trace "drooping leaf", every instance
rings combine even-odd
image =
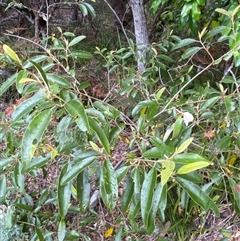
[[[131,177],[129,175],[125,183],[122,196],[121,197],[121,208],[123,213],[124,213],[128,210],[130,202],[131,201],[134,190],[134,183]]]
[[[197,185],[181,177],[175,177],[175,179],[178,183],[188,194],[195,203],[200,206],[204,209],[207,210],[211,209],[218,218],[220,214],[218,208],[211,198]]]
[[[180,133],[182,129],[183,119],[180,117],[179,116],[173,125],[172,139],[176,138]]]
[[[89,121],[87,116],[85,112],[85,110],[82,104],[79,100],[69,100],[65,105],[66,110],[68,111],[71,116],[73,116],[76,122],[78,127],[83,131],[89,131]]]
[[[68,211],[70,202],[71,194],[71,181],[66,182],[66,183],[61,185],[62,179],[69,169],[69,164],[65,164],[65,165],[62,169],[59,177],[58,186],[57,193],[58,191],[58,197],[57,195],[58,203],[59,213],[62,219],[63,221]]]
[[[142,186],[141,193],[141,214],[143,222],[146,228],[149,227],[150,209],[151,211],[153,197],[156,184],[156,173],[157,173],[155,168],[152,168],[145,176]]]
[[[111,211],[115,208],[117,202],[118,194],[118,188],[117,177],[111,162],[109,160],[105,160],[102,167],[100,182],[100,194],[106,207]]]
[[[0,179],[0,205],[6,204],[5,203],[6,196],[7,190],[7,185],[6,176],[4,175],[2,175]]]
[[[77,179],[77,198],[79,202],[80,211],[83,213],[86,211],[89,205],[90,199],[90,185],[88,171],[89,170],[85,169],[83,171],[78,174]]]
[[[196,43],[197,41],[195,39],[187,38],[182,40],[173,47],[172,50],[175,50],[189,45],[193,43]]]
[[[104,148],[107,154],[110,154],[110,146],[109,141],[106,134],[103,129],[93,118],[89,118],[89,122],[91,127],[93,131],[95,131],[98,137],[100,142]]]
[[[198,162],[208,162],[208,160],[207,159],[203,157],[198,154],[194,153],[180,153],[182,154],[178,154],[174,156],[173,161],[176,163],[184,164],[188,164]]]
[[[52,110],[48,109],[41,112],[32,119],[27,128],[23,137],[22,144],[21,155],[21,159],[25,166],[28,166],[33,156],[37,146],[41,139],[50,121],[51,116],[52,114]]]

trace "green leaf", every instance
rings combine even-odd
[[[83,2],[83,4],[87,7],[88,11],[91,15],[92,17],[96,17],[96,13],[94,9],[91,4],[87,3],[88,2]]]
[[[95,161],[96,157],[97,156],[91,156],[84,159],[83,159],[78,163],[73,166],[65,173],[64,174],[61,179],[60,184],[60,185],[65,185],[73,179],[81,172],[86,168],[92,164]]]
[[[189,45],[193,43],[196,43],[197,41],[195,39],[187,38],[182,40],[173,47],[172,50],[175,50]]]
[[[126,175],[129,170],[129,166],[125,166],[118,168],[116,171],[117,179],[118,183],[120,183]]]
[[[161,185],[163,186],[167,183],[169,179],[172,175],[174,171],[175,167],[175,162],[171,161],[173,160],[164,160],[162,163],[161,179]]]
[[[58,232],[58,240],[60,241],[64,241],[65,239],[66,234],[67,230],[66,229],[66,225],[64,219],[61,219],[60,223],[59,221]]]
[[[38,92],[37,92],[31,97],[27,99],[18,105],[14,111],[12,115],[12,122],[14,122],[18,120],[22,117],[24,116],[31,111],[32,111],[35,106],[41,102],[43,102],[46,98],[46,97],[40,89]]]
[[[180,147],[179,146],[176,150],[176,154],[183,153],[181,152],[185,151],[192,142],[194,138],[190,138],[188,139],[181,144]]]
[[[71,41],[69,44],[69,48],[70,47],[76,44],[86,38],[87,37],[83,35],[81,36],[76,37],[72,40]]]
[[[78,4],[79,7],[82,13],[82,14],[84,17],[88,15],[88,10],[86,6],[82,3]]]
[[[2,175],[0,179],[0,205],[6,204],[5,203],[6,196],[7,190],[7,185],[6,176],[4,175]]]
[[[115,208],[117,202],[118,194],[118,188],[117,177],[111,162],[109,160],[105,160],[102,167],[100,182],[100,194],[106,207],[111,211]]]
[[[76,122],[76,123],[80,130],[85,131],[89,131],[89,123],[88,118],[85,112],[84,106],[82,104],[79,100],[70,100],[65,104],[65,108],[71,116],[73,116]]]
[[[66,164],[62,169],[62,170],[59,177],[57,193],[58,193],[57,200],[58,198],[58,203],[59,213],[62,219],[64,219],[68,211],[70,203],[71,193],[71,181],[66,182],[65,184],[60,184],[64,182],[62,180],[65,175],[70,168],[71,171],[69,164]]]
[[[125,183],[122,196],[121,197],[121,209],[123,213],[127,212],[127,211],[129,207],[130,202],[132,198],[134,190],[134,183],[132,178],[130,177],[132,176],[128,176],[128,177]]]
[[[88,169],[84,169],[83,171],[78,174],[77,179],[77,199],[79,202],[80,212],[84,213],[87,209],[89,205],[90,199],[90,190],[91,192],[90,185],[88,171]]]
[[[14,50],[11,49],[8,45],[4,44],[3,47],[4,52],[12,59],[17,62],[17,63],[21,65],[22,64],[18,56],[14,51]]]
[[[207,211],[209,209],[211,209],[218,218],[220,215],[218,208],[211,198],[197,185],[187,180],[180,177],[175,177],[175,179],[178,183],[188,194],[195,203],[200,206]]]
[[[198,162],[208,162],[208,160],[207,159],[203,157],[198,154],[192,153],[181,153],[183,154],[178,154],[174,156],[173,160],[175,163],[186,164]]]
[[[172,139],[176,138],[180,133],[182,129],[183,119],[180,117],[179,116],[173,125]]]
[[[207,40],[207,39],[212,37],[215,36],[220,33],[224,30],[228,29],[228,27],[226,26],[221,26],[214,28],[207,33],[205,37],[205,40]]]
[[[24,134],[22,142],[21,157],[22,162],[24,163],[26,167],[28,166],[33,156],[37,146],[41,139],[50,121],[51,116],[53,112],[49,109],[50,110],[45,110],[36,115],[29,124]]]
[[[188,49],[183,53],[182,58],[184,59],[188,59],[190,57],[194,56],[198,51],[202,49],[201,47],[192,47]]]
[[[161,183],[159,183],[156,189],[156,191],[159,185],[161,188],[159,192],[160,192],[159,194],[160,198],[159,205],[159,213],[162,221],[164,222],[165,220],[165,210],[167,206],[167,193],[168,187],[167,189],[167,184],[163,186],[162,187]]]
[[[53,74],[47,73],[46,76],[49,82],[50,81],[52,83],[57,83],[60,87],[65,88],[71,88],[72,86],[70,82],[66,79],[56,74]]]
[[[42,156],[37,157],[32,159],[32,160],[28,166],[23,168],[23,173],[27,173],[35,170],[36,169],[37,169],[45,165],[51,158],[51,154],[49,153],[45,154],[44,157]]]
[[[16,80],[16,86],[18,93],[22,94],[23,88],[24,87],[24,83],[20,83],[20,80],[23,78],[27,78],[28,74],[26,70],[20,70],[17,75]]]
[[[42,79],[45,83],[46,84],[48,85],[48,81],[46,75],[46,74],[42,68],[39,64],[31,60],[30,62],[33,64],[38,71],[39,75],[43,78]]]
[[[98,137],[100,142],[104,148],[107,154],[110,154],[110,146],[109,141],[106,134],[105,133],[103,129],[93,118],[89,118],[89,122],[92,130],[95,131]]]
[[[155,225],[156,215],[159,208],[160,200],[161,202],[162,187],[161,183],[158,183],[156,189],[155,189],[153,197],[151,210],[149,216],[149,221],[148,225],[147,230],[149,234],[153,233],[155,229]]]
[[[23,64],[23,68],[27,69],[28,68],[32,67],[33,65],[33,63],[31,62],[38,63],[42,62],[48,58],[48,56],[46,55],[37,55],[35,56],[34,56],[29,59]]]
[[[71,53],[73,57],[83,59],[92,59],[93,56],[92,55],[90,52],[82,50],[78,50],[74,51]]]
[[[141,214],[143,222],[146,228],[149,227],[150,210],[151,210],[154,192],[154,191],[156,184],[156,180],[157,176],[156,175],[157,173],[155,168],[151,168],[151,170],[147,173],[146,174],[142,185],[141,194]]]
[[[20,161],[15,165],[14,172],[14,180],[16,187],[18,190],[18,192],[22,194],[25,193],[24,176],[22,173],[23,165]]]
[[[160,89],[156,94],[156,100],[159,100],[161,97],[166,88],[167,87],[164,87]]]
[[[15,158],[14,157],[10,157],[5,159],[0,159],[0,170],[2,173],[2,168],[3,168],[9,164],[15,161]]]
[[[15,81],[17,76],[17,74],[15,74],[13,75],[6,80],[5,82],[1,83],[0,88],[0,96],[2,96],[9,88]]]
[[[232,139],[231,136],[226,136],[220,139],[216,142],[216,147],[220,149],[221,150],[227,149],[228,148],[230,144]]]
[[[239,185],[235,180],[229,177],[228,180],[228,181],[230,185],[231,189],[234,199],[234,204],[235,206],[236,204],[235,209],[237,205],[238,210],[240,210],[240,198]]]
[[[177,174],[186,174],[193,171],[209,166],[212,163],[203,161],[198,161],[198,162],[187,164],[183,166],[180,168],[179,169],[177,172]]]
[[[20,203],[16,203],[15,206],[25,211],[32,212],[33,212],[32,206],[31,208],[29,205],[28,205]]]
[[[205,102],[201,108],[201,112],[203,113],[207,108],[211,108],[219,99],[219,96],[215,96],[217,97],[213,97],[209,99]]]
[[[132,116],[134,116],[138,113],[145,107],[150,107],[155,104],[157,105],[156,101],[154,100],[145,100],[140,102],[133,108],[132,112]]]
[[[44,241],[45,240],[41,230],[36,226],[35,228],[37,235],[39,241]]]

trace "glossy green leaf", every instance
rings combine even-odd
[[[81,11],[83,16],[87,16],[88,14],[88,10],[86,6],[82,3],[78,4],[78,5]]]
[[[204,39],[207,40],[209,38],[211,38],[222,32],[222,31],[227,29],[229,27],[225,26],[219,26],[215,28],[214,28],[211,30],[206,34]]]
[[[82,36],[78,36],[71,40],[68,46],[70,47],[78,43],[87,37],[83,35]]]
[[[40,230],[36,225],[35,230],[37,234],[38,240],[41,241],[45,241],[44,237],[41,230]]]
[[[23,168],[23,173],[27,173],[35,170],[36,169],[41,167],[45,165],[51,158],[51,154],[49,153],[45,154],[47,155],[37,157],[32,159],[32,160],[29,165]]]
[[[149,235],[153,233],[155,229],[155,225],[156,215],[159,208],[160,200],[161,202],[162,187],[161,183],[158,183],[156,188],[154,192],[152,203],[152,205],[149,216],[148,225],[146,228]]]
[[[193,43],[196,43],[197,41],[197,40],[189,38],[184,39],[182,40],[173,47],[172,50],[175,50],[189,45]]]
[[[198,154],[192,153],[183,153],[181,154],[175,155],[173,159],[173,160],[175,163],[186,164],[198,162],[208,162],[208,160],[207,159],[203,157]]]
[[[131,221],[132,220],[139,214],[139,211],[141,207],[141,202],[139,198],[139,201],[137,203],[133,202],[131,202],[129,209],[128,217]]]
[[[129,166],[125,166],[118,168],[116,171],[117,179],[118,183],[120,183],[126,175],[129,170]]]
[[[172,139],[176,138],[180,133],[182,129],[183,121],[184,120],[180,117],[179,116],[173,125],[172,138]]]
[[[2,83],[1,82],[0,89],[0,96],[1,96],[8,90],[10,86],[14,84],[16,79],[17,74],[14,74],[8,78],[7,79],[7,80]]]
[[[37,146],[39,142],[40,142],[45,130],[48,126],[52,113],[53,112],[49,109],[50,110],[45,110],[36,115],[29,124],[27,128],[23,137],[22,144],[21,155],[21,159],[25,166],[28,166],[33,156]]]
[[[86,211],[89,206],[90,198],[90,190],[91,192],[90,185],[88,171],[88,169],[84,169],[83,171],[78,174],[77,179],[77,198],[79,202],[80,211],[83,213]]]
[[[160,217],[163,222],[165,222],[165,212],[167,205],[167,193],[168,187],[167,187],[168,185],[166,184],[163,186],[159,183],[157,187],[157,189],[159,185],[160,186],[159,189],[160,187],[160,192],[159,196],[160,195],[159,207],[158,211],[159,210]]]
[[[121,209],[124,214],[128,209],[131,201],[134,190],[134,183],[131,177],[129,175],[125,183],[122,196],[121,197]]]
[[[112,164],[109,160],[105,160],[102,166],[101,176],[100,181],[100,194],[106,207],[111,211],[115,208],[117,202],[118,194],[118,186],[117,177]]]
[[[70,203],[71,193],[71,181],[66,182],[65,184],[61,184],[63,178],[69,169],[69,164],[66,164],[62,169],[59,178],[57,191],[58,195],[57,197],[58,201],[58,205],[59,213],[62,219],[64,219],[68,211]]]
[[[1,169],[8,165],[9,164],[15,161],[15,158],[11,157],[3,159],[0,159],[0,172],[1,170]]]
[[[31,208],[29,205],[28,205],[20,203],[16,203],[15,206],[25,211],[32,212],[33,212],[32,206]]]
[[[176,150],[176,153],[179,154],[185,151],[192,142],[193,140],[193,138],[190,138],[188,139],[181,144]]]
[[[71,53],[73,57],[83,59],[92,59],[93,56],[90,52],[82,50],[77,50],[75,51],[74,51]]]
[[[155,100],[146,100],[142,101],[135,106],[132,111],[132,116],[134,116],[140,112],[144,107],[149,107],[155,104],[157,104]]]
[[[17,63],[21,65],[21,62],[18,56],[15,51],[11,49],[8,45],[4,44],[3,45],[3,49],[6,54],[13,60],[17,62]]]
[[[212,163],[203,161],[198,161],[198,162],[187,164],[178,169],[177,174],[186,174],[193,171],[209,166]]]
[[[42,62],[48,58],[48,56],[46,55],[37,55],[35,56],[34,56],[30,58],[25,62],[24,62],[23,66],[25,69],[29,68],[33,66],[33,63],[31,63],[31,61],[34,62],[34,63],[38,63]]]
[[[29,60],[34,66],[37,70],[39,74],[42,78],[42,80],[46,83],[44,84],[48,84],[48,82],[45,71],[43,70],[41,66],[37,63],[31,60]]]
[[[28,76],[28,72],[25,70],[21,70],[17,73],[16,80],[16,86],[18,93],[22,94],[24,85],[24,83],[20,83],[20,80],[23,78],[27,78]]]
[[[67,230],[66,229],[66,225],[64,219],[61,219],[60,223],[59,221],[58,232],[58,241],[64,241],[65,239],[66,234]]]
[[[87,7],[88,11],[92,17],[96,17],[96,13],[94,9],[91,4],[87,3],[88,2],[83,2],[83,4]]]
[[[91,156],[86,158],[81,160],[81,161],[74,165],[65,173],[64,174],[61,179],[60,184],[64,186],[65,185],[76,177],[77,177],[77,175],[94,162],[96,158],[96,156]]]
[[[88,118],[85,111],[84,107],[80,101],[78,100],[69,100],[65,105],[66,110],[68,111],[71,116],[73,116],[76,122],[78,127],[83,131],[89,131],[89,123]]]
[[[216,97],[213,97],[209,99],[205,102],[201,108],[201,112],[207,111],[206,110],[207,108],[211,108],[219,99],[219,96],[214,96]]]
[[[15,184],[19,192],[22,194],[25,192],[24,177],[23,173],[22,175],[23,164],[21,162],[17,162],[16,166],[15,164],[14,173],[14,178]]]
[[[199,51],[203,48],[199,47],[192,47],[190,48],[189,48],[183,53],[182,58],[184,59],[188,59],[188,58],[193,56]]]
[[[72,86],[69,80],[58,75],[57,74],[47,73],[46,76],[49,82],[53,83],[57,83],[60,87],[65,88],[71,88]]]
[[[211,198],[197,185],[187,180],[180,177],[175,177],[175,179],[178,183],[188,194],[195,203],[200,206],[207,211],[207,210],[211,209],[218,218],[220,214],[218,208]]]
[[[153,168],[145,175],[144,180],[142,185],[141,194],[141,214],[143,222],[146,228],[149,226],[150,211],[152,206],[152,202],[154,193],[154,191],[156,184],[156,175],[157,173],[155,168]]]
[[[7,190],[7,185],[6,176],[4,175],[2,175],[0,179],[0,205],[6,204],[5,203],[6,196]]]
[[[17,106],[12,115],[12,122],[14,122],[18,120],[22,117],[26,115],[33,110],[34,107],[41,102],[43,102],[46,98],[46,97],[40,89],[39,91],[35,93],[32,97],[28,98]]]
[[[137,167],[133,169],[131,173],[131,176],[133,180],[134,186],[133,201],[134,203],[138,203],[140,201],[141,197],[141,193],[142,181],[143,181],[141,176],[141,172],[140,168]]]
[[[95,131],[98,137],[100,142],[104,148],[107,154],[110,154],[110,146],[109,141],[106,134],[105,133],[103,129],[93,118],[89,118],[89,122],[92,130]]]
[[[156,100],[159,100],[161,97],[166,88],[167,87],[164,87],[160,89],[156,94]]]
[[[161,180],[161,185],[163,186],[167,183],[169,179],[172,175],[174,171],[175,167],[175,162],[171,160],[167,160],[169,159],[165,160],[162,163]]]

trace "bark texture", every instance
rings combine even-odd
[[[137,47],[138,55],[138,61],[137,59],[138,66],[138,70],[140,74],[144,72],[146,68],[146,51],[149,45],[148,34],[148,33],[145,14],[144,7],[144,1],[142,0],[130,0],[130,3],[133,15],[134,23],[134,29]]]

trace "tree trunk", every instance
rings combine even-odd
[[[140,74],[144,72],[146,68],[146,50],[149,45],[148,34],[146,20],[144,9],[144,0],[130,0],[130,3],[133,15],[134,23],[134,29],[137,47],[137,51],[138,55],[137,58],[138,70]]]

